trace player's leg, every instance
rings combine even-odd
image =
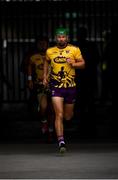
[[[53,108],[52,101],[50,97],[48,97],[47,113],[48,128],[48,142],[50,143],[54,142],[55,136],[54,125],[55,113]]]
[[[38,97],[39,109],[40,116],[41,120],[41,126],[42,134],[44,134],[48,132],[48,128],[47,115],[47,111],[46,113],[47,109],[47,95],[43,93],[39,93],[37,97]]]
[[[71,120],[73,116],[74,112],[74,106],[76,99],[76,89],[74,86],[73,88],[69,88],[65,91],[64,104],[64,116],[65,120]]]
[[[72,122],[74,113],[74,109],[76,94],[76,89],[74,88],[68,88],[66,91],[66,95],[64,99],[65,100],[64,107],[64,130],[72,129],[73,122],[72,124]]]
[[[56,97],[52,97],[52,101],[55,113],[55,129],[57,137],[59,148],[59,149],[61,153],[65,152],[66,148],[65,147],[64,135],[63,128],[63,99],[62,97],[58,97],[54,96]]]
[[[72,119],[74,111],[74,104],[65,104],[64,107],[64,119],[68,121]]]

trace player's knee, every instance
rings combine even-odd
[[[68,112],[70,113],[65,113],[64,115],[64,119],[67,120],[71,120],[73,116],[73,112]]]
[[[62,120],[63,118],[63,113],[61,112],[57,112],[56,115],[57,119],[58,119]]]

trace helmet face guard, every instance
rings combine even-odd
[[[57,36],[58,35],[68,35],[68,30],[65,28],[60,28],[56,29],[55,35]]]

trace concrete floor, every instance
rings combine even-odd
[[[112,120],[111,105],[99,106],[96,107],[95,115],[93,121],[88,118],[88,114],[86,114],[86,117],[82,119],[82,123],[78,123],[78,117],[73,125],[74,130],[66,132],[67,140],[67,152],[63,157],[59,154],[57,145],[55,141],[51,144],[47,144],[40,141],[43,137],[40,137],[39,128],[39,122],[36,117],[31,115],[27,112],[27,108],[21,105],[21,107],[17,106],[11,106],[0,112],[1,120],[2,118],[0,129],[0,179],[118,179],[118,145],[117,126],[114,125],[114,121]],[[92,137],[92,141],[88,139]]]
[[[28,143],[24,144],[18,143],[19,144],[13,143],[0,143],[0,179],[118,179],[118,143],[112,142],[114,143],[87,143],[83,142],[77,143],[70,142],[67,146],[68,149],[65,155],[60,155],[58,151],[57,144],[55,143],[51,144],[37,143]]]

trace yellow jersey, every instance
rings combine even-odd
[[[33,80],[35,83],[42,82],[43,78],[44,65],[45,55],[42,55],[38,53],[35,54],[30,57],[30,64],[32,67],[32,72]]]
[[[65,48],[61,49],[56,46],[48,48],[46,52],[46,60],[50,62],[51,71],[50,74],[50,84],[54,87],[63,88],[74,87],[76,86],[75,79],[75,68],[73,68],[68,62],[70,58],[72,60],[70,61],[76,62],[76,60],[82,57],[81,52],[79,48],[80,47],[73,46],[75,45],[68,44]]]

